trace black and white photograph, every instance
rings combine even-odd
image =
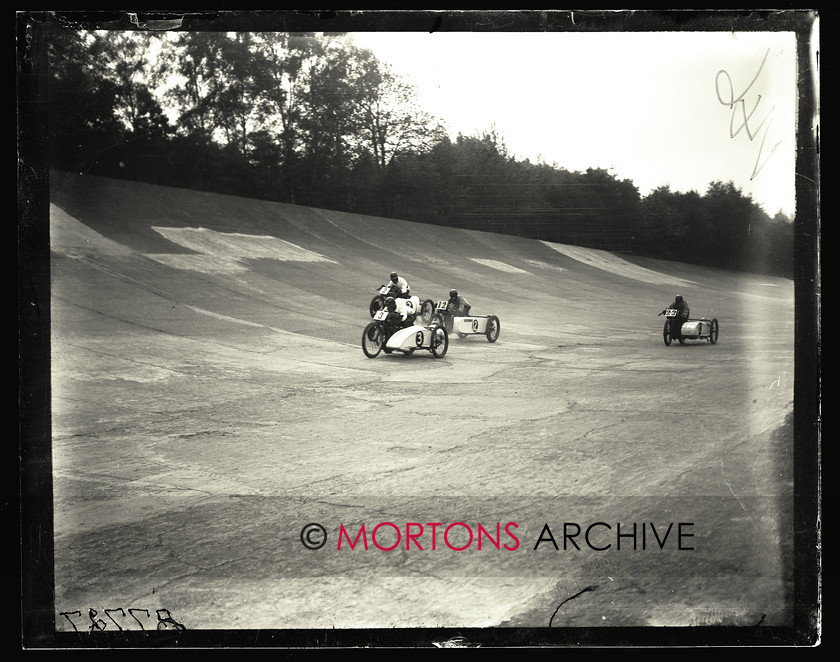
[[[375,10],[17,11],[16,30],[22,649],[262,649],[720,647],[818,647],[822,644],[820,413],[820,16],[816,10]]]

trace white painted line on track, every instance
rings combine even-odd
[[[470,260],[489,267],[495,269],[509,273],[516,273],[527,274],[527,271],[512,266],[502,262],[490,259],[473,258],[469,258]]]
[[[170,241],[195,253],[187,255],[165,254],[146,254],[147,257],[176,268],[196,270],[211,273],[230,273],[247,269],[242,262],[248,259],[272,259],[282,261],[305,262],[336,262],[324,256],[277,237],[262,235],[253,235],[238,233],[226,233],[204,228],[188,228],[156,227],[152,226],[154,230]]]
[[[583,263],[623,277],[648,283],[681,286],[696,285],[693,281],[679,278],[658,272],[630,263],[607,251],[567,245],[544,241],[540,242],[571,258]]]

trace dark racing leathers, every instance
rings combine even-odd
[[[464,297],[460,295],[454,298],[450,297],[448,301],[448,312],[454,316],[468,316],[471,306]]]
[[[386,339],[390,337],[394,333],[399,330],[414,325],[414,316],[398,312],[389,312],[385,321]]]
[[[684,300],[680,302],[674,301],[669,307],[669,308],[678,310],[678,315],[673,318],[668,318],[671,326],[671,337],[677,339],[681,338],[681,329],[684,322],[688,321],[690,313],[690,309],[687,303]]]

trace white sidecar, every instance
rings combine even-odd
[[[689,319],[681,324],[678,334],[674,332],[672,325],[677,324],[678,310],[668,308],[663,313],[667,317],[663,330],[663,338],[666,346],[670,346],[671,342],[676,339],[680,344],[684,344],[686,340],[706,340],[712,344],[716,344],[719,336],[719,324],[716,318],[708,319],[704,318],[698,319]]]
[[[415,325],[401,328],[395,330],[386,323],[387,317],[387,311],[378,311],[374,316],[374,320],[367,325],[362,335],[362,348],[366,356],[373,359],[382,351],[389,353],[399,351],[409,356],[418,349],[429,350],[435,358],[442,358],[448,350],[449,340],[447,331],[443,325],[433,324],[426,326]]]
[[[454,333],[460,338],[476,334],[485,335],[489,343],[497,342],[500,332],[500,321],[496,315],[480,315],[456,316],[450,313],[448,301],[442,300],[437,303],[434,315],[431,320],[433,324],[438,323],[445,327],[449,333]]]

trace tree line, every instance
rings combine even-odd
[[[575,173],[557,165],[514,158],[495,126],[472,136],[449,137],[444,122],[421,109],[415,89],[393,68],[353,42],[352,33],[216,32],[155,33],[60,29],[49,36],[49,165],[53,168],[335,210],[516,235],[659,258],[792,277],[793,230],[791,220],[779,213],[772,218],[731,182],[710,182],[706,191],[682,193],[663,186],[642,197],[633,182],[597,168]]]

